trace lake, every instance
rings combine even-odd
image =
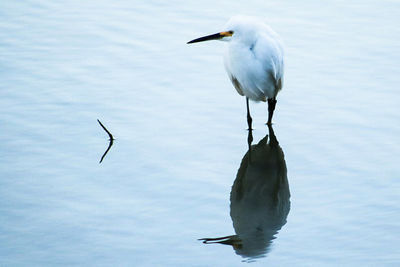
[[[398,92],[400,52],[400,3],[396,1],[282,1],[276,2],[188,1],[13,1],[3,0],[0,4],[0,249],[0,266],[236,266],[247,264],[256,266],[398,266],[400,243],[400,96]],[[245,99],[236,93],[225,72],[222,59],[225,43],[215,41],[191,45],[185,43],[195,38],[221,31],[226,21],[234,14],[245,14],[263,17],[285,42],[286,62],[284,86],[277,99],[273,128],[266,127],[267,104],[251,103],[253,122],[253,145],[249,152]],[[116,139],[103,162],[99,162],[109,143],[108,136],[98,123],[98,118]]]

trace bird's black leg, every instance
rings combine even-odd
[[[250,114],[249,105],[249,99],[247,96],[246,98],[247,114],[247,119],[249,130],[252,130],[252,119]]]
[[[248,140],[247,138],[248,144],[248,148],[249,162],[251,163],[252,158],[251,155],[251,145],[253,140],[252,129],[250,128],[248,132]]]
[[[267,124],[270,125],[272,124],[272,119],[275,107],[277,102],[276,98],[270,98],[272,99],[268,99],[268,120]]]

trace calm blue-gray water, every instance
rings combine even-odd
[[[396,1],[237,1],[63,1],[23,1],[1,0],[0,8],[0,266],[237,266],[245,264],[256,266],[397,266],[400,262],[400,84],[400,3]],[[249,154],[245,99],[237,94],[226,75],[222,61],[224,43],[216,41],[187,45],[188,40],[220,31],[227,20],[236,13],[264,17],[284,41],[286,48],[285,86],[279,95],[272,130],[266,126],[267,108],[266,103],[252,103],[254,145]],[[108,145],[108,136],[96,120],[101,120],[116,139],[101,165],[99,161]],[[203,243],[200,238],[222,238]]]

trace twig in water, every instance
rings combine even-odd
[[[108,152],[113,144],[114,139],[113,136],[107,129],[100,121],[98,118],[97,120],[100,125],[105,131],[108,134],[109,138],[109,145],[107,149],[102,156],[100,162],[98,163],[101,163]]]

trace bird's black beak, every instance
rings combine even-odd
[[[225,32],[221,32],[214,34],[209,35],[192,40],[186,43],[188,44],[200,42],[205,41],[211,40],[215,40],[222,39],[224,37],[232,36],[233,34],[233,32],[232,31],[229,31]]]

